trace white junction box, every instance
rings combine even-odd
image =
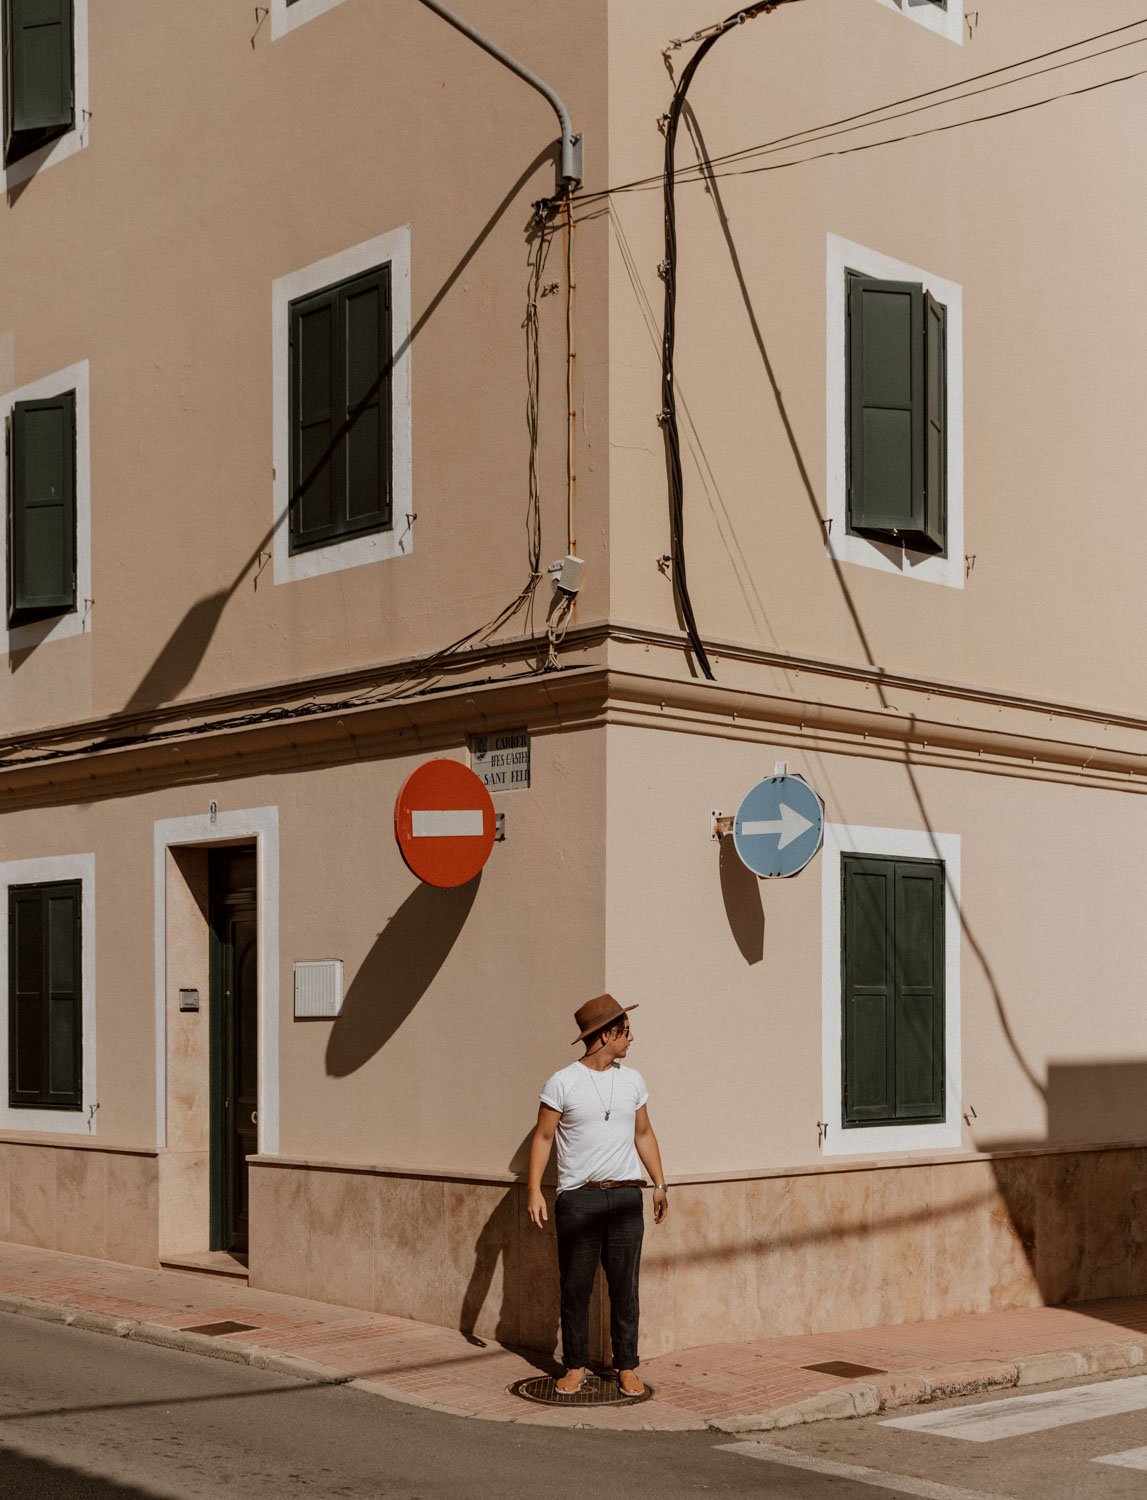
[[[294,1018],[310,1018],[337,1017],[341,1011],[343,999],[343,960],[320,960],[294,963]]]

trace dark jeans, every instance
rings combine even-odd
[[[559,1193],[555,1210],[561,1290],[561,1322],[564,1365],[568,1368],[586,1367],[589,1362],[589,1304],[598,1263],[604,1267],[610,1297],[613,1367],[619,1371],[638,1367],[639,1269],[644,1224],[642,1191],[639,1187],[599,1188],[585,1187]]]

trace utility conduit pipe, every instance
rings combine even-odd
[[[663,169],[665,249],[661,270],[665,285],[665,294],[662,351],[662,409],[658,418],[665,435],[668,475],[672,576],[678,607],[696,661],[707,680],[716,680],[697,626],[687,582],[684,537],[684,479],[677,414],[674,362],[676,334],[675,325],[677,290],[677,243],[675,193],[675,145],[679,122],[690,85],[700,63],[720,38],[740,25],[795,0],[757,0],[717,24],[684,39],[673,40],[663,53],[668,65],[668,54],[689,42],[701,43],[679,77],[668,113],[663,118],[665,137],[665,156]]]
[[[438,0],[421,0],[422,3],[492,56],[547,99],[557,115],[561,130],[561,158],[557,193],[568,195],[581,185],[583,170],[582,135],[573,131],[570,114],[562,99],[551,86]]]

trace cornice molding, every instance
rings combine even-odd
[[[835,679],[850,702],[681,678],[681,638],[672,632],[587,625],[567,635],[563,659],[585,662],[552,670],[508,670],[536,657],[543,642],[535,636],[455,654],[448,663],[431,657],[166,706],[143,714],[114,716],[7,741],[8,760],[0,760],[0,810],[126,795],[164,786],[282,773],[458,746],[469,733],[527,724],[535,734],[616,725],[747,740],[886,760],[1138,791],[1147,790],[1147,720],[917,678],[714,642],[713,656],[782,671],[812,689]],[[432,670],[447,681],[372,701],[354,695],[425,677]],[[647,670],[632,670],[635,659],[634,645],[658,653]],[[992,726],[958,716],[969,707],[993,712]],[[488,672],[479,680],[455,680],[464,670]],[[880,688],[878,704],[855,688]],[[620,659],[610,666],[604,652],[611,647]],[[1103,742],[1115,730],[1120,743]]]

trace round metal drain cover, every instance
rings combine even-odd
[[[653,1391],[647,1384],[643,1393],[635,1396],[628,1396],[622,1393],[616,1381],[588,1373],[582,1389],[566,1396],[555,1389],[555,1377],[540,1375],[520,1380],[507,1387],[508,1392],[529,1401],[554,1406],[581,1408],[638,1404],[651,1398]]]

